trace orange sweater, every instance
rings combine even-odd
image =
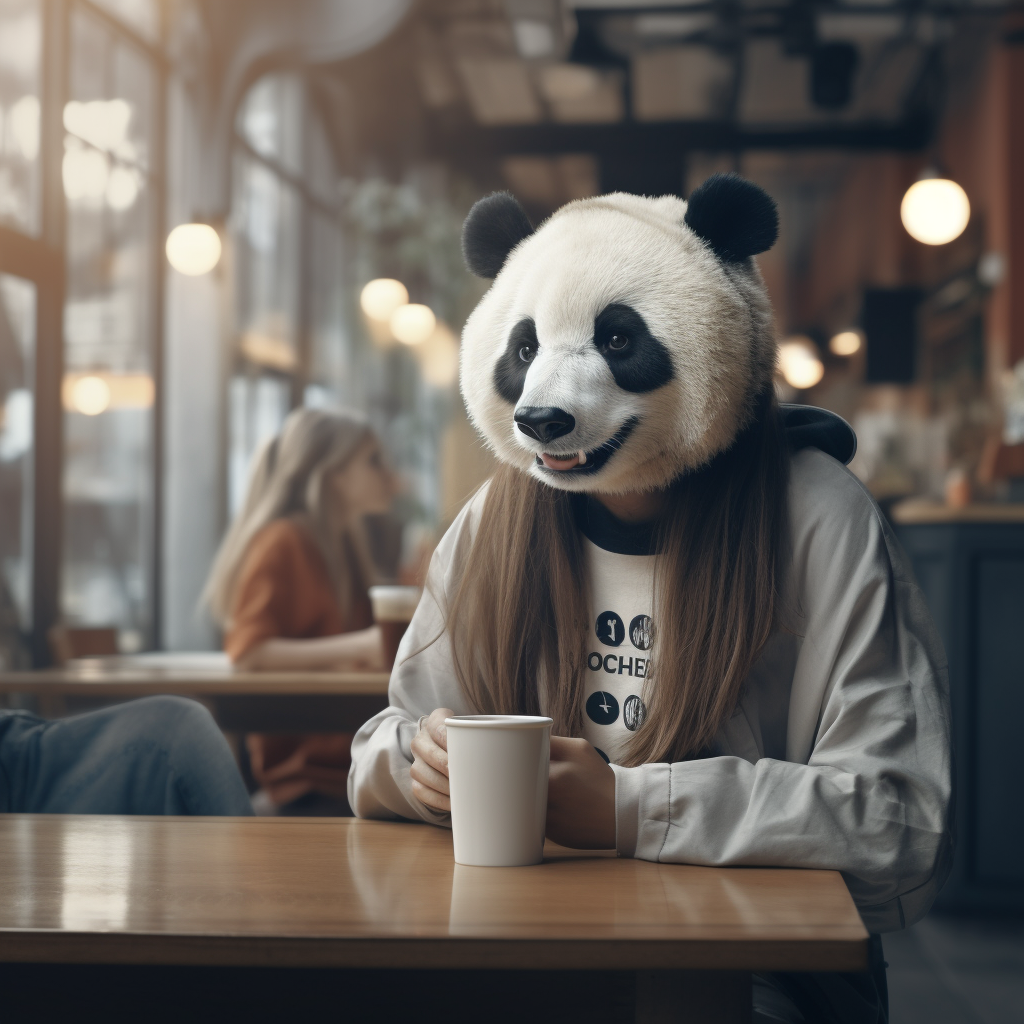
[[[367,593],[354,594],[348,617],[341,614],[325,561],[317,545],[300,524],[288,519],[275,520],[260,531],[249,545],[237,586],[232,618],[223,645],[234,662],[260,643],[271,638],[314,639],[357,630],[373,625],[372,611]],[[351,738],[350,734],[283,735],[251,735],[246,738],[253,776],[277,804],[288,803],[314,790],[339,798],[345,795]]]
[[[347,619],[342,616],[324,559],[317,545],[302,526],[290,519],[279,519],[265,526],[251,541],[239,576],[230,627],[225,637],[225,649],[234,661],[265,640],[273,638],[298,639],[320,638],[366,628],[374,623],[367,593],[353,595],[352,608]]]

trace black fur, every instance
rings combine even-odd
[[[673,364],[666,346],[651,334],[642,316],[630,306],[623,304],[610,304],[595,319],[594,342],[606,361],[618,386],[629,393],[646,393],[657,389],[668,383],[674,376]]]
[[[513,405],[518,402],[523,390],[530,363],[538,348],[538,341],[534,321],[530,318],[523,318],[511,331],[505,351],[499,359],[494,369],[494,384],[499,395]],[[524,359],[521,354],[522,350],[527,350],[530,358]]]
[[[468,269],[477,276],[492,279],[496,277],[512,249],[533,232],[533,227],[523,209],[515,198],[508,192],[497,192],[477,201],[471,209],[463,225],[462,242],[463,257]]]
[[[769,195],[757,186],[735,174],[717,173],[708,178],[690,196],[684,222],[725,262],[740,262],[753,255],[770,249],[778,236],[778,216],[775,203]]]

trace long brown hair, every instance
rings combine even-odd
[[[658,551],[655,563],[655,643],[643,698],[648,710],[622,761],[628,766],[702,756],[736,706],[743,681],[778,624],[781,578],[785,561],[788,451],[773,391],[761,397],[755,422],[738,436],[732,446],[700,470],[680,477],[670,488],[668,503],[657,524]],[[579,736],[583,732],[586,644],[590,629],[584,548],[573,512],[573,495],[547,486],[511,466],[503,465],[492,478],[473,545],[446,618],[457,676],[471,703],[483,713],[537,714],[541,706],[540,685],[546,686],[546,704],[557,734]]]
[[[299,408],[288,414],[280,433],[264,446],[255,462],[243,507],[230,526],[218,550],[201,599],[220,626],[229,627],[236,595],[236,589],[251,542],[262,529],[277,519],[287,518],[296,522],[312,539],[323,556],[342,616],[347,619],[353,605],[374,581],[375,573],[362,521],[351,519],[338,494],[329,490],[328,481],[375,435],[363,417],[346,411]]]

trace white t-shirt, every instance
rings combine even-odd
[[[643,693],[652,644],[653,577],[654,556],[628,555],[607,551],[586,538],[585,547],[590,579],[591,630],[588,636],[584,735],[609,762],[618,763],[629,739],[646,715]]]

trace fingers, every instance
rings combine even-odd
[[[425,805],[439,811],[450,812],[450,793],[448,775],[447,735],[444,721],[454,713],[450,709],[440,708],[431,713],[424,721],[411,744],[414,760],[410,770],[413,794]]]
[[[414,758],[410,771],[413,793],[424,804],[436,810],[446,812],[450,811],[450,793],[448,775],[448,756],[446,748],[446,732],[443,721],[453,713],[448,709],[436,709],[424,722],[412,741],[411,747]]]
[[[425,786],[414,778],[412,782],[412,789],[415,797],[428,807],[441,812],[450,812],[451,806],[449,797]]]
[[[448,776],[448,755],[446,749],[438,744],[426,727],[418,732],[412,742],[411,747],[414,757],[422,761],[444,777]]]
[[[434,742],[443,750],[447,751],[447,733],[444,719],[454,716],[454,712],[447,708],[439,708],[431,713],[424,725]]]
[[[439,772],[433,767],[417,757],[410,768],[410,775],[414,781],[446,797],[450,795],[449,781],[446,775]]]

